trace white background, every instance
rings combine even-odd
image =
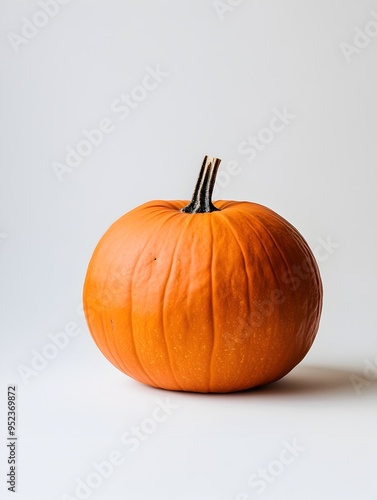
[[[376,269],[376,190],[377,30],[376,0],[263,0],[225,1],[197,0],[72,0],[45,22],[37,0],[0,1],[1,106],[0,261],[1,337],[0,486],[2,498],[15,498],[6,489],[6,385],[18,385],[18,500],[90,498],[97,500],[203,500],[296,499],[315,500],[376,499],[377,414]],[[217,198],[251,200],[268,206],[292,222],[306,238],[318,258],[324,285],[324,307],[319,333],[309,355],[285,379],[262,390],[230,395],[202,395],[166,392],[141,385],[115,369],[95,347],[80,311],[82,286],[88,261],[98,240],[110,224],[128,210],[150,199],[188,199],[191,195],[203,155],[222,157]],[[52,164],[65,162],[66,146],[77,148],[85,130],[96,129],[103,118],[111,119],[114,128],[75,168],[58,178]],[[273,117],[275,108],[295,117],[250,162],[238,148],[249,136],[257,136]],[[141,84],[149,66],[167,73],[153,91],[148,91],[124,120],[112,108],[115,101]],[[76,322],[81,332],[38,371],[20,374],[32,368],[33,350],[40,352],[52,341],[48,334],[62,332],[68,323]],[[95,480],[93,462],[103,462],[117,449],[124,461],[96,488],[77,492],[78,481]],[[134,452],[121,441],[121,436],[135,426],[156,425]],[[163,423],[154,424],[149,420],[158,403],[168,397],[174,408]],[[20,42],[25,18],[44,25]],[[272,480],[256,487],[250,484],[251,476],[266,468]],[[280,461],[287,442],[299,446],[289,465]],[[367,27],[371,36],[365,39],[354,27]],[[229,162],[237,162],[236,173],[226,174]],[[355,374],[363,378],[362,385],[354,388]]]

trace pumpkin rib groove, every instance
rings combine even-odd
[[[294,239],[300,247],[304,252],[310,262],[314,272],[316,281],[317,283],[318,289],[322,290],[322,284],[319,273],[319,269],[314,260],[310,249],[307,243],[303,237],[293,225],[288,221],[284,219],[284,224],[288,226],[291,230]],[[273,219],[282,224],[281,219],[277,215],[277,214],[271,211],[271,215]]]
[[[107,359],[113,363],[114,365],[114,360],[116,360],[119,369],[122,371],[120,367],[124,368],[124,363],[120,362],[120,358],[119,353],[116,347],[115,342],[111,342],[112,348],[110,348],[109,338],[105,326],[103,315],[101,313],[100,318],[100,326],[102,330],[102,334],[101,339],[104,343],[107,349],[108,353]]]
[[[251,229],[254,233],[260,244],[263,249],[265,256],[269,262],[270,266],[269,266],[271,270],[278,289],[280,289],[280,281],[277,276],[272,262],[269,253],[264,244],[262,239],[251,223],[250,226]],[[281,252],[278,253],[281,255]]]
[[[317,287],[316,289],[319,290],[320,306],[322,303],[322,292],[323,294],[322,282],[320,278],[319,269],[317,264],[314,259],[309,247],[307,243],[294,226],[288,222],[289,225],[292,229],[295,236],[295,240],[300,243],[301,248],[303,249],[305,254],[307,258],[307,262],[310,261],[312,272],[315,276]],[[321,307],[320,310],[321,312]]]
[[[113,329],[113,336],[111,344],[112,344],[113,350],[109,351],[116,360],[117,358],[118,365],[121,366],[123,371],[127,372],[129,371],[122,360],[122,357],[118,349],[118,345],[116,341],[114,333],[115,333]],[[106,338],[108,343],[108,335],[105,333]]]
[[[103,341],[107,350],[108,354],[107,358],[112,355],[112,353],[108,343],[108,341],[104,328],[102,317],[101,313],[99,316],[100,318],[100,326],[102,335],[100,335],[100,337],[101,341]],[[88,322],[90,333],[93,329],[93,327],[92,323],[88,318]],[[99,348],[101,344],[102,343],[96,339],[94,339],[96,343]],[[94,338],[93,335],[91,336]]]
[[[171,273],[174,263],[176,254],[178,250],[179,245],[184,233],[185,233],[189,224],[190,219],[188,217],[185,225],[182,229],[180,234],[176,242],[173,254],[171,258],[169,270],[167,274],[167,278],[163,287],[163,295],[161,303],[161,308],[162,312],[161,317],[163,337],[165,342],[166,352],[172,376],[177,386],[180,390],[184,390],[178,382],[176,374],[175,374],[172,362],[167,339],[165,325],[166,324],[165,317],[165,308],[166,292],[170,278],[171,278]],[[163,221],[165,222],[160,226],[160,230],[161,229],[167,221]],[[179,215],[178,213],[173,215]]]
[[[315,280],[317,285],[316,289],[321,291],[319,292],[321,297],[322,297],[322,283],[320,278],[318,266],[314,260],[309,248],[305,240],[301,239],[301,246],[306,256],[306,262],[310,262],[311,268],[311,273],[315,276]],[[300,236],[298,233],[296,239],[298,240]]]
[[[105,324],[105,319],[102,313],[100,316],[100,322],[103,334],[102,337],[104,340],[109,353],[117,362],[121,367],[123,365],[120,361],[119,353],[116,350],[115,346],[115,342],[111,342],[111,349],[110,346],[109,337]]]
[[[113,354],[110,348],[106,332],[104,325],[103,316],[101,312],[99,315],[100,322],[100,326],[102,333],[101,340],[103,340],[106,347],[110,356],[114,355]]]
[[[141,362],[137,351],[136,346],[133,335],[132,320],[131,323],[131,334],[130,336],[132,341],[133,351],[135,357],[139,365],[136,369],[138,376],[142,379],[143,383],[153,383],[153,379],[149,376]],[[115,360],[117,358],[118,365],[123,367],[124,371],[128,372],[130,371],[125,369],[125,362],[120,362],[118,358],[122,359],[122,357],[119,353],[117,344],[115,336],[115,332],[113,339],[111,343],[114,349],[116,354],[115,355],[109,347],[109,351]],[[103,318],[101,318],[102,325],[106,342],[109,346],[109,337],[106,332],[104,325]],[[132,313],[132,302],[130,309]],[[121,249],[119,246],[119,253]],[[132,286],[132,283],[129,284]],[[112,275],[108,273],[110,276]]]
[[[135,355],[136,358],[142,371],[145,375],[152,385],[157,384],[153,381],[152,377],[150,377],[145,368],[141,362],[139,355],[137,351],[135,339],[134,335],[133,322],[132,315],[133,317],[132,306],[133,303],[132,298],[132,293],[131,291],[129,298],[130,302],[131,316],[131,327],[130,329],[131,333],[130,337],[131,337]]]
[[[173,255],[171,257],[171,261],[169,270],[167,274],[167,278],[165,282],[162,303],[162,312],[161,316],[163,336],[165,343],[167,356],[169,361],[169,365],[171,372],[173,378],[178,388],[183,391],[184,390],[179,382],[178,384],[177,376],[174,370],[173,365],[171,361],[171,357],[169,348],[169,344],[166,335],[165,323],[166,325],[165,316],[165,308],[166,290],[168,286],[169,281],[171,277],[171,273],[176,255],[178,251],[179,246],[184,234],[186,231],[192,220],[191,214],[187,219],[186,224],[182,228],[179,236],[175,244]],[[172,216],[181,216],[181,212],[177,212]],[[165,224],[163,224],[159,227],[161,227]]]
[[[141,368],[145,375],[150,381],[152,385],[160,386],[153,379],[147,371],[142,363],[136,346],[136,342],[134,334],[134,329],[133,324],[134,326],[133,313],[133,287],[134,275],[138,265],[144,254],[146,250],[147,246],[145,246],[139,255],[135,263],[134,267],[134,271],[131,275],[130,284],[130,291],[129,295],[130,307],[130,312],[131,334],[130,336],[132,340],[133,345],[136,358]]]
[[[281,251],[279,244],[277,243],[275,239],[272,235],[269,230],[264,224],[260,223],[261,226],[269,236],[274,244],[279,253],[282,257],[285,263],[285,258],[282,252]],[[302,351],[302,345],[297,348],[298,351]],[[306,354],[305,352],[304,356]],[[289,274],[291,274],[290,272]],[[303,355],[302,357],[304,357]]]
[[[292,274],[289,266],[284,254],[282,252],[280,247],[277,243],[275,239],[271,234],[270,232],[264,224],[260,222],[259,218],[253,216],[254,220],[257,220],[258,223],[263,230],[267,233],[274,245],[286,266],[286,270],[289,276]],[[280,283],[279,279],[277,283]]]
[[[118,366],[124,367],[124,363],[122,361],[122,357],[119,352],[114,334],[114,327],[111,328],[111,335],[106,327],[106,318],[103,312],[100,315],[100,321],[103,334],[102,337],[104,341],[109,353],[117,362]],[[109,275],[109,271],[106,275],[106,282]],[[111,344],[111,349],[110,347]]]
[[[293,225],[287,221],[284,220],[284,223],[291,229],[294,239],[299,246],[301,251],[302,251],[306,257],[308,263],[309,260],[312,270],[312,274],[314,274],[317,287],[316,288],[319,292],[320,304],[322,304],[322,282],[320,278],[319,270],[308,245],[306,241]],[[273,241],[274,239],[269,230],[261,222],[261,226],[267,231]],[[273,212],[273,218],[281,224],[283,223]],[[321,310],[320,306],[319,313]],[[273,242],[277,245],[275,241]]]
[[[248,313],[248,317],[251,318],[251,313],[250,300],[251,296],[250,285],[251,281],[250,277],[246,263],[247,262],[246,255],[239,239],[233,229],[231,221],[226,217],[224,215],[223,219],[226,223],[230,230],[239,248],[243,259],[244,265],[244,270],[247,278],[246,283],[247,295],[248,299],[247,303]]]
[[[211,392],[211,384],[213,368],[215,346],[216,336],[215,326],[214,305],[214,270],[213,272],[214,266],[214,239],[212,221],[212,217],[208,217],[209,221],[209,227],[210,229],[209,234],[211,234],[212,241],[211,250],[210,260],[211,264],[210,269],[211,269],[209,282],[211,287],[209,296],[210,300],[211,311],[212,321],[212,334],[213,336],[211,350],[209,368],[209,373],[208,392]]]

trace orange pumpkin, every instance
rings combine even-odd
[[[285,375],[303,359],[313,342],[318,328],[322,305],[322,285],[316,261],[305,240],[293,226],[273,211],[259,204],[241,201],[218,201],[213,205],[211,198],[220,159],[205,157],[191,203],[184,201],[154,201],[146,203],[125,214],[109,228],[97,245],[88,267],[84,288],[84,310],[90,331],[98,347],[111,363],[131,377],[148,385],[165,389],[201,392],[228,392],[242,390],[276,381]]]

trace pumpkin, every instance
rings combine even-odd
[[[83,301],[87,324],[97,346],[111,363],[130,377],[150,386],[171,390],[216,393],[239,391],[270,383],[283,377],[303,359],[312,344],[318,329],[322,305],[322,284],[316,261],[308,245],[300,234],[290,223],[273,211],[259,204],[242,201],[219,201],[212,203],[212,193],[220,160],[205,156],[191,202],[185,201],[151,201],[135,208],[114,222],[100,240],[89,263],[84,286]]]

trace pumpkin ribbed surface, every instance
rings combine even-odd
[[[215,201],[216,210],[209,213],[185,213],[180,210],[187,205],[188,201],[153,201],[140,206],[124,215],[111,226],[98,243],[88,267],[84,288],[84,309],[90,331],[99,349],[116,367],[140,382],[165,389],[203,392],[226,392],[242,390],[274,381],[282,377],[301,361],[311,347],[318,328],[322,304],[322,286],[317,264],[306,242],[295,228],[272,210],[256,203],[229,201]]]

